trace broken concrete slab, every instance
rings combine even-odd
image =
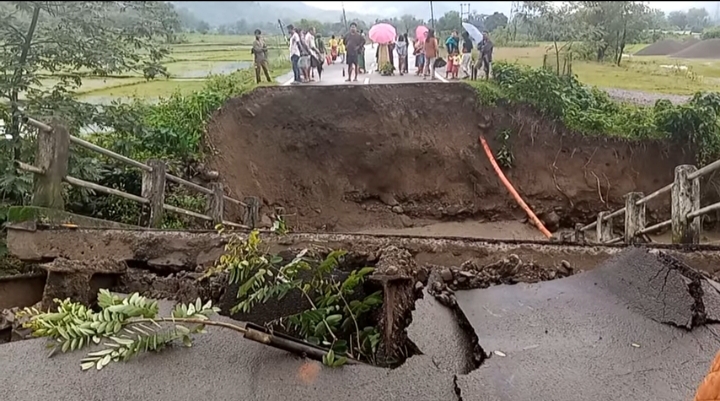
[[[255,400],[261,401],[290,399],[299,401],[324,399],[356,401],[399,400],[455,400],[455,395],[452,374],[439,371],[428,356],[415,356],[409,359],[399,368],[392,370],[361,365],[332,369],[250,341],[231,331],[208,328],[208,334],[198,336],[194,347],[170,349],[161,353],[145,355],[127,363],[112,364],[101,371],[81,372],[79,362],[86,354],[81,351],[58,355],[48,360],[42,339],[0,345],[0,393],[6,399],[17,401],[31,401],[49,399],[60,401],[82,400],[140,400],[169,401],[197,399],[210,399],[218,401]]]
[[[476,351],[473,343],[477,341],[473,333],[467,333],[465,328],[461,327],[453,311],[439,302],[425,289],[423,298],[416,300],[411,323],[407,329],[407,336],[418,348],[425,355],[431,358],[437,367],[445,372],[466,374],[475,369],[477,365],[473,358]]]
[[[62,258],[57,258],[51,262],[39,265],[41,269],[47,272],[47,278],[43,292],[42,305],[44,310],[53,305],[53,300],[69,298],[87,305],[91,305],[95,301],[99,288],[108,288],[113,276],[118,277],[128,269],[125,262],[99,258],[83,260],[69,260]]]
[[[690,332],[685,328],[678,328],[676,322],[683,326],[693,319],[694,298],[688,295],[690,278],[675,265],[669,266],[667,260],[641,249],[631,249],[588,272],[549,282],[492,287],[487,289],[457,292],[457,300],[478,334],[480,344],[491,356],[479,369],[465,376],[459,376],[457,381],[463,400],[499,400],[544,399],[560,401],[586,399],[675,400],[689,398],[704,375],[719,346],[720,325],[710,324],[694,327]]]
[[[221,235],[214,232],[157,231],[110,229],[66,229],[60,228],[29,230],[8,227],[8,247],[11,253],[23,261],[45,261],[58,257],[74,260],[88,259],[97,256],[146,264],[150,267],[166,272],[189,270],[213,264],[221,254],[230,234],[226,233]],[[409,250],[419,265],[429,264],[447,266],[457,266],[473,258],[480,265],[497,262],[497,254],[515,254],[522,260],[530,260],[539,265],[552,265],[564,259],[576,270],[588,270],[624,249],[624,245],[612,246],[593,246],[532,241],[488,240],[461,238],[431,238],[415,236],[324,233],[291,233],[283,236],[263,234],[262,239],[276,252],[290,247],[297,248],[320,246],[351,251],[375,250],[392,245]],[[656,244],[650,244],[655,248],[661,249],[698,269],[713,273],[720,269],[720,247],[707,245],[685,247]]]

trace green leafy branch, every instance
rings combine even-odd
[[[227,272],[230,285],[238,285],[237,295],[238,303],[231,309],[232,313],[248,313],[257,305],[273,299],[280,300],[294,290],[299,291],[311,307],[307,310],[279,319],[273,323],[301,336],[310,343],[327,346],[333,350],[333,355],[328,359],[330,367],[347,357],[362,357],[372,360],[379,343],[380,335],[375,327],[363,325],[364,317],[369,316],[382,305],[382,294],[379,290],[361,300],[353,299],[347,302],[373,271],[374,267],[367,267],[351,272],[345,280],[337,282],[332,275],[346,255],[346,251],[336,250],[321,259],[312,255],[308,249],[303,249],[289,262],[285,264],[281,257],[269,254],[262,247],[258,231],[252,231],[246,238],[234,237],[229,241],[217,265],[207,272],[206,276]]]
[[[98,305],[101,311],[96,312],[79,303],[66,300],[54,300],[58,305],[55,312],[42,312],[34,308],[26,308],[17,315],[30,318],[23,326],[30,329],[34,337],[46,337],[52,340],[48,345],[51,350],[49,356],[54,355],[58,350],[64,353],[81,349],[93,344],[99,344],[105,340],[103,349],[89,353],[81,362],[82,371],[95,367],[99,370],[112,361],[126,361],[142,352],[159,351],[178,341],[187,347],[192,346],[193,334],[203,333],[206,325],[220,326],[244,333],[244,328],[227,323],[208,320],[209,316],[219,311],[210,301],[203,303],[199,298],[193,303],[177,305],[169,317],[158,317],[159,310],[158,303],[135,293],[127,297],[122,297],[112,294],[106,290],[100,290],[98,297]],[[169,326],[160,325],[164,322],[173,323]]]

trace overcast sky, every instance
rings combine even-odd
[[[406,12],[411,2],[417,9],[416,15],[422,15],[429,14],[429,2],[377,1],[364,2],[362,1],[344,1],[346,10],[362,13],[374,14],[392,16]],[[707,9],[711,16],[715,13],[718,2],[703,1],[699,2],[685,1],[648,1],[649,5],[654,8],[659,8],[667,13],[672,11],[681,10],[685,10],[695,7],[699,8],[703,7]],[[466,2],[471,4],[471,9],[483,13],[489,13],[497,11],[509,14],[511,1],[485,1],[483,2]],[[432,3],[436,13],[443,13],[448,10],[455,9],[460,10],[460,2],[436,1]],[[316,2],[303,2],[309,5],[319,8],[329,10],[341,10],[343,2],[337,1],[320,1]],[[427,2],[427,6],[422,5]]]

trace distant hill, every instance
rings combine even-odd
[[[321,22],[337,22],[341,20],[342,15],[341,11],[324,10],[310,6],[299,1],[285,1],[231,2],[209,1],[205,2],[197,1],[184,1],[180,2],[172,2],[176,7],[186,9],[196,17],[207,22],[212,26],[217,26],[234,23],[241,19],[250,22],[265,23],[270,22],[275,23],[279,18],[285,23],[297,21],[303,18],[317,20]],[[373,21],[380,16],[346,12],[347,20],[357,19],[365,21]]]
[[[398,17],[407,14],[426,20],[431,19],[430,2],[426,1],[398,1],[394,2],[384,1],[363,2],[363,10],[368,13],[372,13],[381,14],[386,17]],[[504,1],[476,1],[474,2],[466,2],[462,4],[470,4],[470,9],[480,14],[491,14],[494,12],[501,12],[507,15],[510,13],[510,2]],[[433,1],[433,10],[436,20],[449,11],[453,11],[460,12],[460,2],[450,1]]]

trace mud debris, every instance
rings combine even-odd
[[[426,86],[410,84],[352,88],[309,87],[300,94],[273,87],[261,88],[231,100],[213,116],[207,127],[206,144],[220,151],[208,159],[209,167],[219,172],[230,194],[255,194],[263,199],[260,212],[267,213],[276,205],[284,205],[290,217],[287,223],[300,230],[352,231],[404,227],[397,215],[404,214],[418,220],[457,221],[470,217],[487,220],[514,220],[519,210],[495,176],[483,152],[478,150],[476,134],[481,123],[493,150],[502,147],[494,135],[505,130],[513,132],[507,145],[517,157],[513,167],[513,183],[529,196],[529,203],[555,212],[563,223],[591,219],[599,209],[623,205],[621,195],[633,188],[648,193],[657,189],[654,182],[672,182],[673,168],[690,160],[692,152],[662,152],[668,144],[649,142],[639,145],[624,141],[611,141],[579,135],[526,106],[506,104],[475,109],[476,94],[471,87]],[[599,199],[596,182],[584,176],[590,171],[602,178],[602,187],[613,187],[608,199]],[[423,105],[413,109],[402,106],[420,97],[443,99],[438,105]],[[449,125],[458,126],[438,142],[435,134]],[[635,183],[624,172],[631,169],[645,179]],[[253,118],[243,111],[248,103],[258,105]],[[559,184],[572,196],[572,203],[557,190]],[[411,129],[413,120],[421,122],[417,129]],[[461,107],[475,111],[468,116]]]
[[[201,280],[203,274],[196,272],[183,272],[173,273],[167,276],[160,276],[147,270],[131,268],[120,279],[117,285],[113,290],[119,292],[129,294],[135,292],[147,297],[157,299],[170,299],[184,303],[190,302],[200,298],[204,300],[212,300],[215,304],[220,300],[227,286],[228,279],[226,274],[220,274]]]
[[[562,260],[554,265],[540,265],[533,261],[523,261],[517,254],[511,254],[506,257],[490,264],[482,264],[476,259],[472,259],[465,262],[459,267],[445,267],[435,266],[434,269],[439,271],[439,278],[452,289],[467,289],[486,288],[493,285],[523,283],[535,283],[569,276],[577,273],[568,261]]]

